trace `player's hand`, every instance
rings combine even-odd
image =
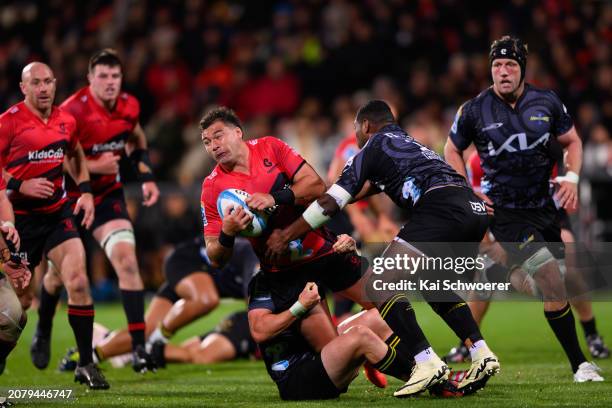
[[[235,207],[227,207],[225,211],[222,225],[222,229],[224,233],[230,236],[235,236],[248,227],[251,223],[254,217],[247,212],[240,206]]]
[[[475,195],[477,195],[480,199],[484,201],[486,208],[487,214],[490,216],[494,215],[494,212],[493,203],[489,197],[485,194],[479,191],[474,191]]]
[[[578,202],[577,195],[577,184],[570,181],[561,181],[558,176],[555,180],[555,182],[559,187],[556,193],[555,192],[555,197],[558,202],[560,207],[564,208],[566,210],[575,210]]]
[[[159,189],[156,183],[152,181],[142,183],[143,200],[143,204],[145,207],[149,207],[155,204],[158,200],[160,194]]]
[[[18,251],[20,247],[20,238],[17,230],[13,223],[8,221],[4,221],[0,227],[0,230],[3,234],[6,240],[11,241],[14,246],[15,251]]]
[[[275,229],[268,238],[266,243],[267,247],[266,254],[266,258],[270,263],[278,259],[284,254],[288,251],[288,246],[289,242],[281,229]]]
[[[253,210],[262,211],[269,208],[274,207],[276,204],[274,199],[271,194],[263,193],[254,193],[248,197],[245,201],[248,206]]]
[[[3,264],[3,270],[13,283],[14,286],[19,289],[23,289],[28,286],[31,278],[31,273],[27,266],[28,266],[28,262],[20,258],[18,263],[14,256],[11,259]]]
[[[81,225],[88,229],[90,228],[93,222],[94,218],[94,213],[95,209],[93,197],[92,193],[83,193],[77,201],[72,215],[77,215],[81,210],[84,212],[83,219]]]
[[[19,189],[20,193],[30,197],[45,199],[43,198],[49,198],[53,195],[55,187],[54,187],[53,183],[45,178],[31,178],[33,179],[24,180],[21,185]]]
[[[347,253],[356,251],[357,247],[356,246],[356,241],[350,236],[346,234],[342,234],[337,236],[337,241],[333,245],[332,249],[338,253]]]
[[[119,173],[119,166],[120,156],[116,155],[111,152],[104,152],[97,158],[92,160],[88,159],[88,167],[91,173],[111,175]]]
[[[320,297],[316,283],[312,282],[308,282],[303,290],[300,294],[298,300],[306,309],[310,309],[317,305],[320,301]]]

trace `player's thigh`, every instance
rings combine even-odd
[[[363,358],[356,355],[356,350],[360,346],[353,335],[347,334],[338,337],[326,345],[321,352],[321,360],[325,371],[336,388],[341,389],[348,386],[353,379],[358,375],[359,368],[363,362]]]
[[[193,363],[200,364],[209,364],[219,362],[232,360],[237,357],[237,351],[233,343],[225,335],[218,333],[211,333],[203,339],[197,348],[192,349],[191,355]]]
[[[74,237],[62,242],[48,251],[47,257],[59,271],[62,277],[66,279],[66,273],[81,273],[85,274],[85,250],[80,237]],[[69,271],[65,271],[65,269],[69,269]]]
[[[183,299],[202,303],[203,304],[216,306],[219,301],[219,295],[214,281],[211,275],[202,271],[195,271],[180,280],[175,287],[175,292]]]

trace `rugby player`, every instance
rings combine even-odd
[[[231,257],[236,236],[250,225],[252,217],[240,206],[226,208],[223,218],[217,209],[217,200],[222,191],[231,188],[244,190],[251,195],[245,202],[256,212],[276,208],[267,221],[268,227],[261,236],[248,238],[260,260],[263,274],[269,277],[270,290],[280,299],[291,298],[290,288],[297,282],[316,281],[327,288],[357,302],[367,309],[375,306],[363,296],[365,281],[361,276],[362,259],[354,253],[336,253],[333,248],[336,238],[329,230],[322,228],[309,231],[286,242],[283,248],[290,247],[289,251],[273,259],[264,256],[268,248],[266,241],[271,229],[284,227],[300,216],[304,206],[325,191],[325,184],[309,164],[296,152],[282,141],[273,137],[265,137],[244,142],[241,122],[232,110],[222,107],[209,111],[200,122],[204,147],[218,164],[202,184],[202,213],[207,252],[213,265],[221,265]],[[406,396],[423,391],[446,379],[448,375],[448,367],[436,356],[433,365],[430,358],[432,354],[427,344],[417,358],[423,361],[412,374],[408,387],[403,387],[398,397]],[[385,309],[385,315],[392,319],[395,326],[404,329],[398,348],[408,350],[397,354],[397,364],[406,370],[410,370],[414,350],[410,349],[414,337],[423,337],[412,310],[389,304]],[[405,315],[413,317],[406,319]]]
[[[489,56],[493,85],[462,105],[455,118],[445,148],[446,160],[462,175],[466,175],[462,152],[473,142],[480,157],[484,175],[479,196],[486,202],[493,217],[490,227],[493,234],[506,250],[510,271],[519,268],[533,277],[544,299],[544,315],[567,356],[576,382],[602,381],[598,367],[587,361],[579,345],[574,319],[556,258],[563,258],[564,252],[556,209],[549,186],[549,180],[554,162],[550,147],[553,138],[566,150],[565,163],[565,176],[555,178],[559,188],[556,194],[562,209],[575,209],[577,202],[577,186],[582,159],[582,144],[567,110],[554,92],[537,88],[524,82],[527,57],[527,48],[519,38],[504,36],[491,44]]]
[[[61,106],[76,118],[76,134],[85,152],[88,168],[91,175],[91,186],[95,204],[96,217],[91,227],[92,234],[106,254],[118,276],[121,297],[132,341],[133,369],[138,372],[155,369],[154,364],[145,349],[144,288],[137,262],[133,229],[126,207],[122,184],[120,179],[118,162],[123,154],[127,154],[135,169],[139,180],[142,184],[143,205],[152,206],[158,201],[159,191],[154,179],[147,151],[147,141],[143,130],[139,123],[140,108],[137,99],[121,90],[122,76],[122,64],[116,53],[108,48],[94,54],[89,61],[88,86],[81,89],[67,99]],[[60,294],[57,282],[52,273],[47,273],[42,288],[39,311],[39,321],[32,348],[33,358],[49,362],[49,348],[34,347],[42,342],[48,342],[51,332],[51,322]],[[72,184],[68,189],[69,196],[75,199],[78,189]]]
[[[476,256],[477,246],[487,229],[487,217],[483,202],[475,196],[464,178],[456,172],[436,154],[418,143],[397,125],[389,107],[384,101],[373,100],[361,107],[356,115],[355,126],[361,151],[349,161],[335,184],[308,207],[300,217],[287,227],[275,230],[267,241],[269,255],[274,257],[285,252],[289,242],[309,231],[320,227],[350,202],[383,191],[399,206],[412,211],[410,219],[381,256],[389,258],[399,256],[422,257],[426,254],[431,256],[437,248],[423,243],[450,242],[468,242],[473,247],[472,256]],[[393,395],[404,396],[420,392],[421,379],[429,377],[433,372],[440,379],[448,378],[449,369],[435,353],[417,323],[415,314],[405,293],[379,293],[377,303],[382,317],[409,347],[409,352],[416,360],[413,377]],[[473,361],[468,374],[461,382],[460,389],[498,372],[500,367],[497,358],[489,349],[465,302],[452,291],[437,293],[445,301],[440,301],[423,292],[426,300],[470,349]]]
[[[83,211],[82,227],[90,228],[94,215],[94,204],[84,154],[76,136],[76,121],[67,111],[53,106],[56,87],[56,80],[51,69],[45,64],[33,61],[23,69],[20,87],[25,97],[24,101],[13,106],[0,117],[0,153],[7,179],[8,195],[15,211],[15,224],[21,236],[20,256],[28,262],[31,268],[37,267],[43,255],[50,260],[59,272],[68,293],[68,318],[82,356],[75,371],[75,381],[86,383],[91,389],[107,389],[109,385],[91,358],[92,331],[94,318],[94,309],[85,268],[85,251],[73,216]],[[65,157],[69,159],[69,166],[82,193],[72,211],[65,193],[63,167]],[[35,347],[50,347],[46,344],[34,344]],[[35,359],[36,367],[43,368]]]

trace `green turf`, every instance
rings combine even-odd
[[[53,402],[36,401],[32,402],[18,401],[20,406],[58,406],[66,404],[88,407],[122,406],[137,407],[215,407],[314,406],[354,407],[361,406],[433,406],[437,407],[458,406],[493,407],[576,406],[612,407],[612,360],[598,361],[608,379],[602,383],[573,384],[568,364],[543,317],[540,304],[499,302],[493,305],[482,329],[488,342],[501,359],[502,373],[491,380],[485,390],[474,396],[460,400],[438,400],[425,395],[407,400],[399,400],[392,397],[393,389],[400,383],[393,379],[386,390],[377,389],[367,383],[362,376],[356,379],[346,394],[336,401],[299,403],[288,403],[280,401],[274,385],[267,375],[263,363],[243,361],[210,366],[174,365],[155,374],[137,375],[130,368],[114,369],[104,363],[105,373],[111,385],[111,390],[91,392],[73,383],[71,374],[56,372],[55,366],[66,348],[73,344],[72,335],[63,308],[54,321],[52,366],[44,371],[37,370],[30,362],[28,348],[37,314],[30,313],[30,320],[18,346],[9,359],[5,373],[0,379],[0,396],[6,393],[6,388],[72,388],[78,398],[69,401]],[[416,304],[417,314],[422,327],[440,355],[456,342],[453,335],[427,305]],[[182,331],[177,337],[177,341],[209,329],[225,314],[241,307],[240,302],[225,303],[210,316]],[[118,328],[124,321],[121,305],[96,305],[96,320],[109,327]],[[612,342],[612,303],[598,303],[594,305],[600,332]]]

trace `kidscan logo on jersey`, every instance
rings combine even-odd
[[[61,148],[44,150],[30,151],[28,153],[28,161],[44,161],[49,160],[56,161],[64,159],[64,149],[60,147]]]
[[[489,154],[492,156],[496,156],[505,151],[511,153],[519,151],[532,150],[537,146],[541,144],[545,144],[549,141],[550,134],[546,133],[539,138],[534,142],[528,145],[528,142],[526,133],[519,133],[509,136],[508,139],[497,149],[495,149],[491,140],[488,145]]]
[[[92,148],[92,153],[97,153],[111,151],[119,151],[124,149],[125,147],[125,143],[122,139],[121,141],[115,141],[107,143],[94,144]]]

